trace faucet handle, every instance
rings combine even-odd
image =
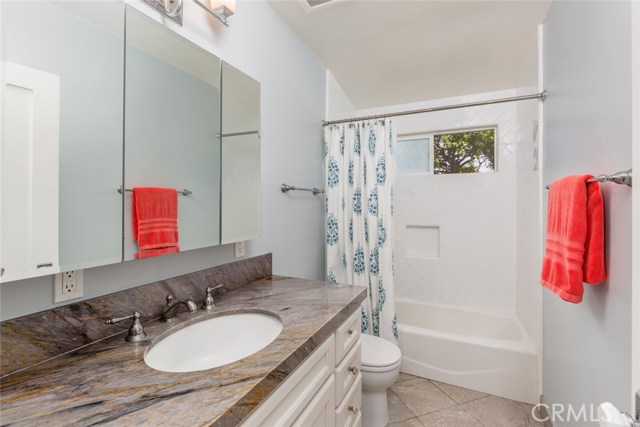
[[[223,288],[225,286],[222,284],[214,286],[209,286],[206,290],[207,293],[210,293],[215,290]]]
[[[214,307],[215,309],[214,299],[212,295],[212,291],[223,288],[224,285],[221,284],[213,287],[211,286],[207,287],[205,299],[201,308],[208,311],[213,309]]]
[[[119,323],[126,320],[133,319],[132,323],[128,331],[128,334],[124,341],[131,342],[139,342],[145,340],[147,336],[139,319],[140,317],[140,312],[135,312],[128,316],[117,318],[112,318],[105,321],[106,324],[114,324]]]

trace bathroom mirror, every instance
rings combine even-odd
[[[132,234],[132,194],[128,190],[139,186],[170,187],[190,194],[178,196],[179,247],[181,251],[257,238],[260,233],[260,83],[134,8],[116,0],[96,2],[62,1],[0,2],[2,25],[2,126],[0,158],[0,283],[135,259],[138,248]]]
[[[259,238],[260,232],[260,83],[227,63],[222,63],[222,194],[221,240],[223,244]]]
[[[178,194],[178,223],[180,252],[220,244],[220,104],[220,59],[130,6],[126,6],[125,121],[124,131],[125,139],[125,189],[130,190],[136,187],[168,187],[187,191],[188,195]],[[124,260],[134,260],[139,249],[132,232],[132,193],[124,191]]]
[[[114,189],[122,183],[124,19],[124,4],[116,1],[89,2],[67,1],[45,2],[16,2],[1,2],[2,32],[2,140],[0,156],[0,264],[3,269],[2,282],[122,261],[122,196]]]

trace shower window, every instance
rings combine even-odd
[[[437,174],[482,173],[494,172],[496,168],[496,127],[487,128],[458,130],[449,132],[437,132],[419,135],[407,135],[398,137],[396,162],[398,174],[432,173]]]
[[[434,166],[434,174],[475,173],[495,172],[495,128],[490,129],[485,129],[434,134],[433,138]]]
[[[397,173],[401,174],[426,173],[431,171],[431,163],[430,159],[431,143],[430,145],[431,138],[414,138],[409,139],[399,138],[397,145],[397,155],[396,159]]]

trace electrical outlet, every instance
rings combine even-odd
[[[245,241],[235,242],[235,258],[239,258],[245,256],[246,252]]]
[[[75,299],[83,296],[83,270],[73,270],[70,271],[59,273],[54,276],[54,303]]]

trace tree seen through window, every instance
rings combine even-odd
[[[435,134],[433,139],[434,165],[434,174],[446,174],[491,172],[495,171],[495,129],[486,129],[464,132]]]

